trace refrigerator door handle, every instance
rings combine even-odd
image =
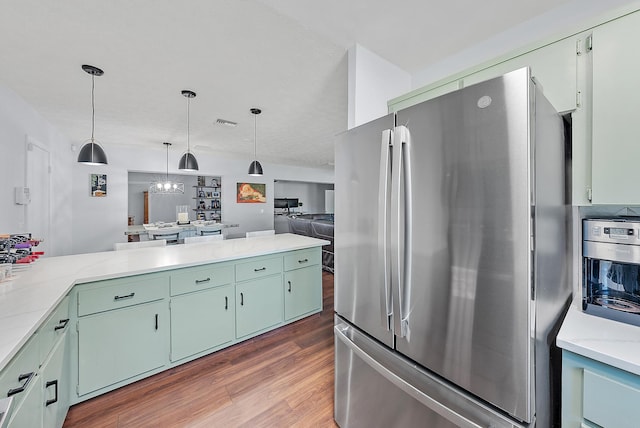
[[[408,299],[407,286],[411,284],[412,223],[412,213],[411,164],[411,139],[409,129],[404,126],[397,126],[394,130],[393,142],[392,173],[391,218],[392,260],[392,289],[397,291],[398,315],[394,320],[395,331],[402,337],[410,338],[410,326],[409,322],[410,310],[410,303]]]
[[[436,413],[460,427],[467,428],[482,428],[484,427],[472,421],[463,415],[447,407],[447,406],[413,386],[391,371],[362,349],[345,334],[351,327],[341,323],[334,327],[335,337],[345,344],[348,348],[374,370],[403,391]]]
[[[391,129],[387,129],[382,132],[380,164],[380,172],[379,185],[380,199],[378,217],[378,237],[379,265],[382,266],[384,276],[383,285],[380,290],[382,294],[381,299],[383,318],[383,324],[388,332],[391,330],[391,321],[393,312],[391,296],[390,277],[390,266],[388,244],[388,212],[390,172],[391,168],[390,159],[390,153],[393,142],[393,134]]]

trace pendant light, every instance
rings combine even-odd
[[[254,159],[250,165],[249,169],[248,174],[252,176],[263,176],[263,171],[262,167],[260,163],[257,159],[257,146],[256,129],[257,117],[262,111],[258,108],[251,108],[250,110],[253,115],[254,113]]]
[[[169,181],[169,147],[172,144],[168,142],[162,142],[166,147],[166,175],[164,181],[160,180],[152,182],[149,187],[149,193],[169,194],[184,193],[184,183],[174,182]]]
[[[187,98],[187,141],[188,145],[187,152],[180,158],[178,169],[188,171],[198,171],[198,164],[196,159],[194,155],[190,151],[190,99],[195,97],[196,93],[192,91],[188,90],[182,90],[182,95]]]
[[[103,70],[91,65],[82,65],[82,69],[87,73],[91,75],[92,81],[91,99],[92,109],[91,132],[91,138],[84,142],[78,156],[78,162],[89,165],[107,165],[107,158],[105,152],[94,137],[95,114],[94,93],[94,81],[96,76],[101,76],[104,74]]]

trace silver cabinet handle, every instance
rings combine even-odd
[[[117,301],[125,299],[133,298],[135,294],[136,293],[132,292],[131,293],[127,295],[119,296],[118,295],[114,296],[114,300]]]

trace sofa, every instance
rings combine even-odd
[[[332,273],[334,272],[334,229],[333,214],[303,214],[301,215],[291,215],[288,220],[289,222],[289,232],[302,235],[330,241],[330,244],[322,247],[322,263],[323,269]]]

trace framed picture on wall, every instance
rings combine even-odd
[[[90,174],[90,195],[93,197],[107,197],[107,174]]]
[[[237,183],[237,203],[266,203],[266,184],[262,183]]]

